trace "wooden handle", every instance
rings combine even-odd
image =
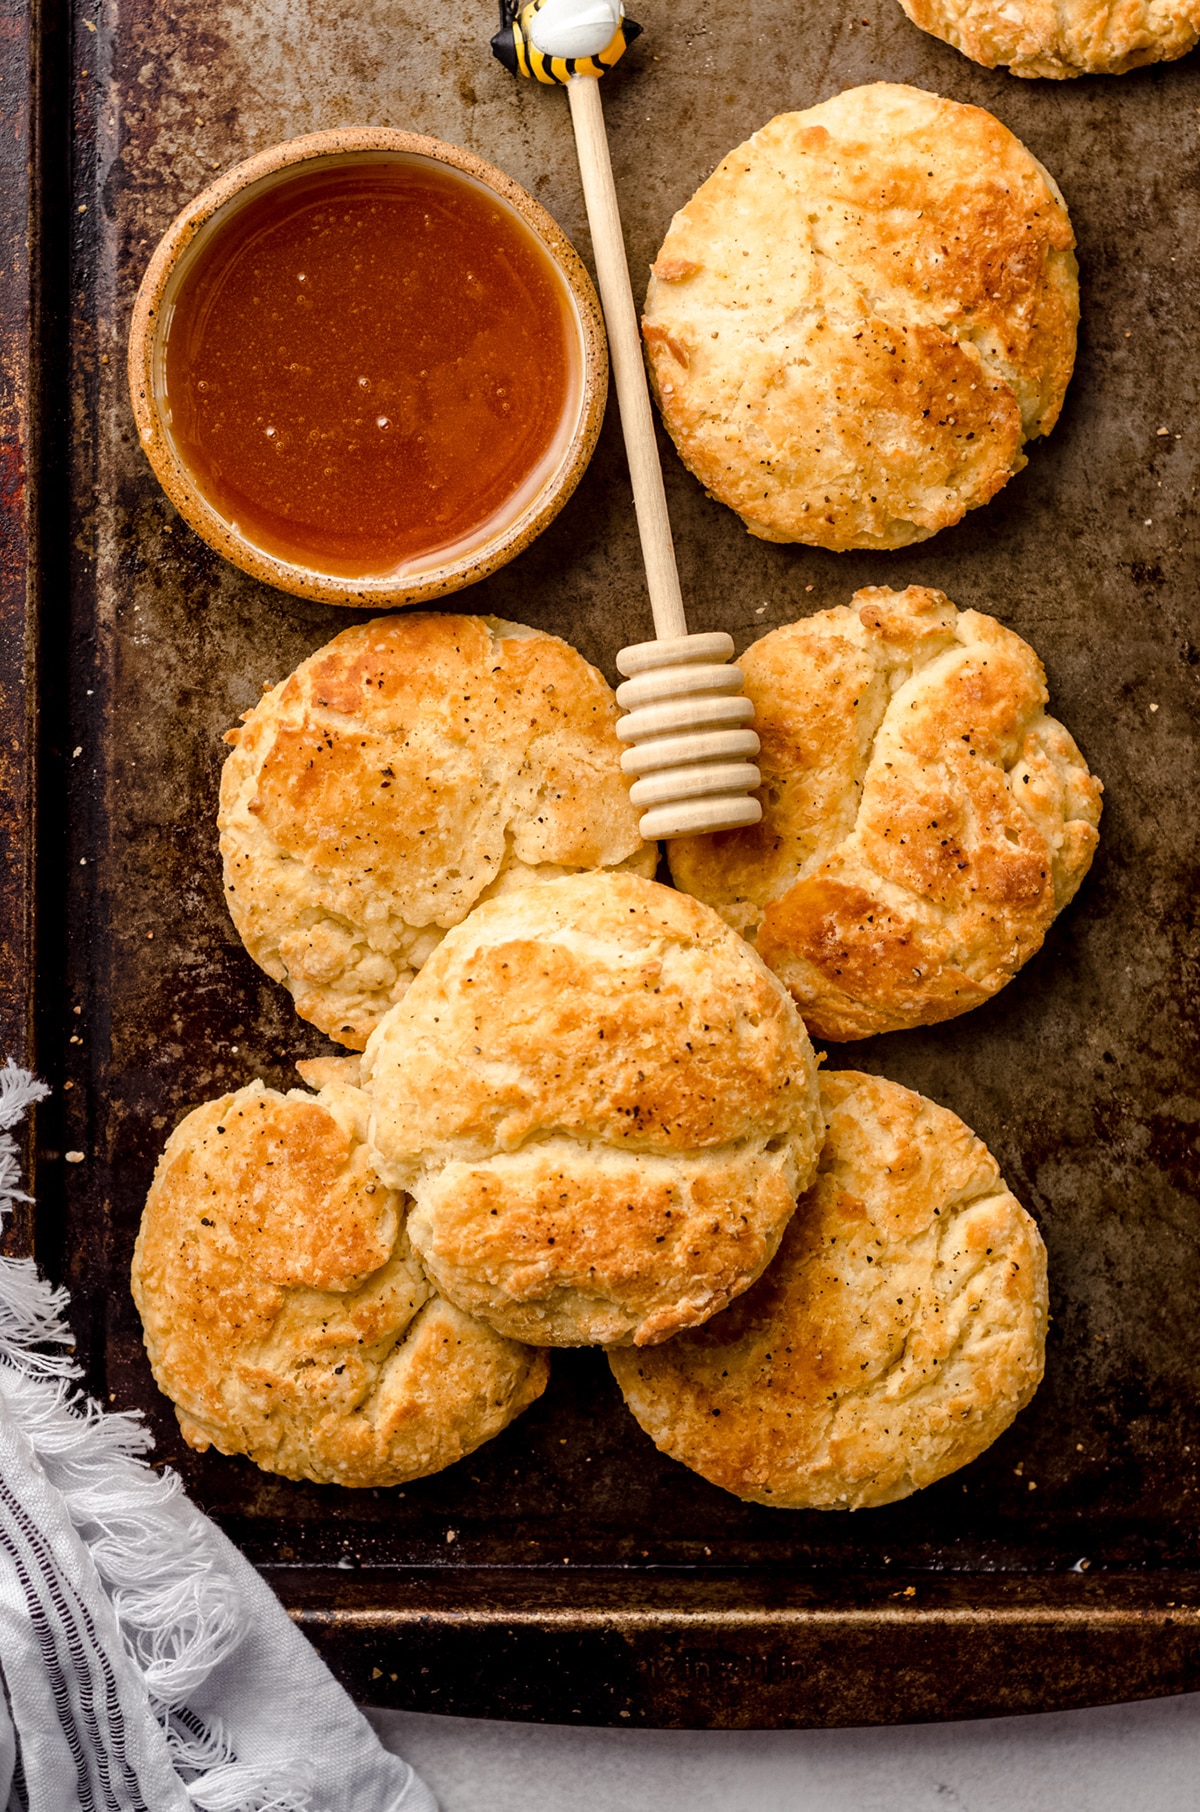
[[[567,85],[582,180],[626,448],[656,636],[673,640],[688,634],[668,514],[642,351],[641,336],[630,280],[604,122],[598,77],[574,76]]]

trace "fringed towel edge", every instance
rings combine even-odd
[[[107,1412],[75,1387],[81,1371],[65,1316],[67,1294],[40,1277],[32,1259],[0,1258],[0,1388],[7,1407],[58,1491],[111,1599],[126,1653],[141,1674],[180,1783],[200,1812],[315,1812],[309,1784],[236,1759],[223,1730],[188,1713],[185,1702],[239,1642],[238,1599],[233,1584],[216,1569],[201,1523],[189,1528],[174,1510],[183,1490],[176,1474],[156,1475],[144,1461],[153,1439],[135,1414]],[[0,1228],[17,1202],[30,1199],[20,1190],[19,1154],[12,1130],[49,1088],[10,1060],[0,1074]]]

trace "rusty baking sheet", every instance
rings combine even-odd
[[[2,569],[3,809],[10,838],[29,826],[28,727],[13,699],[33,622],[41,649],[38,1059],[60,1092],[40,1120],[38,1253],[71,1286],[81,1345],[105,1400],[147,1412],[166,1461],[254,1560],[355,1693],[379,1702],[478,1715],[688,1726],[829,1724],[978,1715],[1158,1694],[1200,1685],[1197,973],[1197,479],[1200,202],[1196,60],[1112,80],[1033,84],[979,69],[911,27],[895,1],[754,0],[744,7],[639,0],[647,32],[604,88],[633,269],[643,274],[671,215],[726,151],[773,115],[873,78],[909,81],[994,110],[1060,179],[1081,243],[1084,321],[1079,366],[1059,429],[993,504],[927,545],[892,555],[834,555],[755,542],[666,455],[668,490],[696,628],[728,626],[741,642],[869,583],[929,583],[1014,625],[1046,659],[1054,703],[1108,788],[1096,868],[1041,953],[996,1001],[947,1027],[875,1040],[835,1054],[931,1094],[979,1129],[1048,1239],[1054,1314],[1047,1379],[1034,1404],[982,1461],[902,1504],[853,1516],[785,1513],[740,1504],[658,1454],[625,1413],[599,1352],[559,1353],[548,1395],[498,1441],[444,1474],[404,1489],[354,1494],[275,1481],[243,1462],[188,1453],[148,1373],[125,1276],[155,1153],[186,1108],[257,1075],[287,1087],[293,1061],[323,1046],[239,949],[221,902],[213,821],[222,732],[262,691],[351,617],[266,590],[213,556],[169,509],[137,447],[122,378],[128,310],[152,246],[178,207],[227,164],[284,137],[354,121],[408,127],[466,144],[526,183],[589,254],[563,96],[514,83],[488,56],[489,4],[338,0],[300,11],[280,0],[81,0],[37,13],[41,134],[35,270],[44,377],[25,378],[42,438],[39,588],[33,617],[11,562]],[[560,519],[522,558],[457,602],[562,632],[603,668],[649,624],[613,412],[591,469]],[[27,890],[7,867],[1,893],[5,1035],[22,1049]],[[23,152],[5,139],[1,172],[9,244],[22,243]],[[23,10],[5,0],[0,16],[20,114]],[[0,322],[19,376],[27,321],[19,305]],[[17,465],[0,497],[25,552]]]

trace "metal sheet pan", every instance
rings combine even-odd
[[[222,732],[261,691],[351,618],[265,589],[221,562],[173,515],[137,449],[122,376],[128,310],[151,248],[173,214],[215,171],[278,139],[351,121],[407,126],[470,146],[532,188],[586,255],[589,249],[563,96],[512,82],[487,55],[492,9],[482,1],[334,0],[301,8],[274,0],[50,0],[33,14],[7,0],[0,8],[6,106],[0,184],[6,264],[1,411],[40,462],[33,528],[17,462],[0,491],[11,540],[0,574],[0,809],[15,852],[0,886],[2,1025],[11,1050],[34,1056],[59,1090],[38,1123],[39,1256],[72,1287],[79,1336],[97,1392],[150,1416],[160,1455],[259,1565],[353,1691],[377,1702],[480,1715],[687,1726],[829,1724],[978,1715],[1132,1697],[1200,1686],[1197,969],[1197,481],[1200,204],[1196,60],[1112,80],[1031,84],[979,69],[910,26],[895,1],[751,0],[742,7],[642,0],[645,33],[605,92],[633,271],[643,273],[672,214],[726,151],[773,115],[869,79],[903,80],[991,108],[1046,163],[1064,188],[1080,240],[1084,319],[1079,365],[1060,427],[991,506],[926,545],[893,555],[835,555],[753,542],[666,451],[669,496],[696,627],[728,627],[740,642],[872,583],[929,582],[1017,627],[1047,661],[1054,703],[1108,787],[1102,851],[1080,897],[1018,980],[990,1005],[951,1025],[835,1051],[944,1101],[986,1137],[1050,1245],[1054,1318],[1046,1383],[1033,1405],[983,1460],[904,1504],[851,1516],[773,1512],[736,1502],[658,1454],[625,1414],[600,1353],[558,1354],[548,1395],[502,1439],[443,1475],[400,1490],[353,1494],[272,1480],[240,1461],[190,1455],[151,1382],[125,1277],[155,1153],[187,1107],[257,1075],[287,1087],[294,1060],[324,1047],[238,947],[221,902],[213,821]],[[563,632],[603,668],[649,624],[614,413],[591,469],[561,518],[519,561],[454,602]],[[39,1011],[28,1023],[29,923],[37,903]],[[15,703],[26,671],[37,679],[37,725]]]

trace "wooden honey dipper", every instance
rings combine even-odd
[[[728,664],[735,645],[726,633],[689,634],[681,591],[598,84],[642,29],[626,17],[620,0],[501,0],[501,30],[492,41],[493,52],[508,70],[567,88],[657,639],[622,649],[616,664],[626,678],[615,697],[627,714],[618,721],[617,736],[627,745],[621,768],[635,779],[630,796],[635,806],[644,809],[639,828],[646,841],[753,825],[761,819],[761,804],[751,795],[762,779],[753,759],[760,747],[740,668]]]

